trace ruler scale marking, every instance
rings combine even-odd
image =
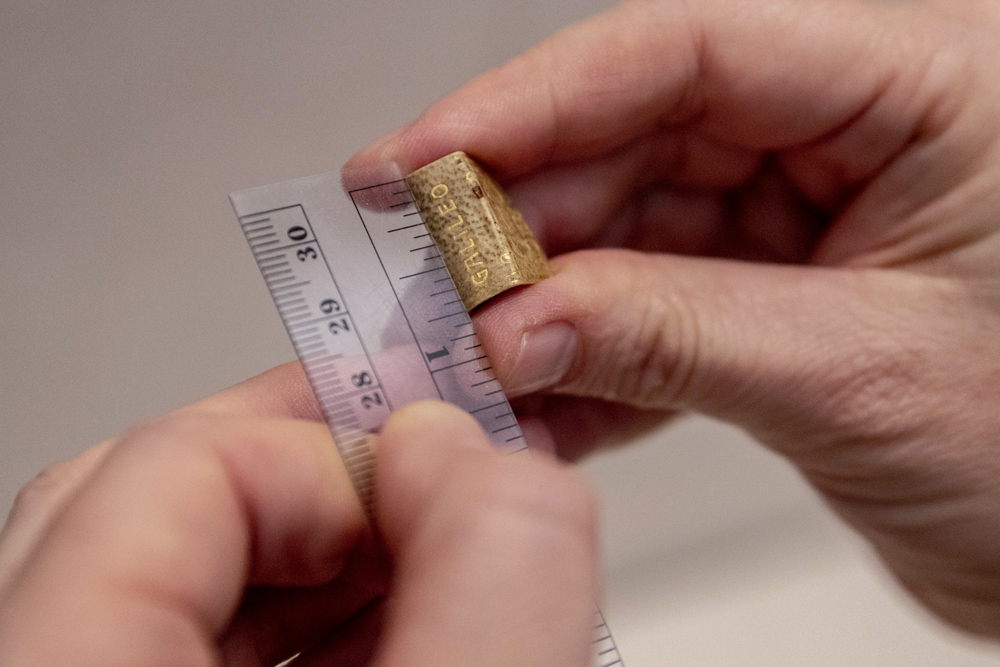
[[[327,174],[237,193],[231,197],[241,228],[319,403],[349,475],[364,506],[370,511],[376,486],[371,439],[395,408],[428,397],[455,403],[477,419],[495,445],[511,453],[527,449],[519,424],[493,373],[474,332],[459,335],[458,331],[472,323],[467,311],[452,312],[457,301],[447,296],[458,292],[446,265],[427,267],[427,261],[442,260],[434,245],[410,246],[428,237],[428,232],[410,238],[395,232],[426,227],[403,178],[343,190],[339,174]],[[620,655],[600,611],[595,611],[594,667],[621,665]]]

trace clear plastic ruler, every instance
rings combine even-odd
[[[231,199],[242,229],[319,403],[349,474],[366,509],[372,505],[374,486],[374,462],[369,441],[393,411],[416,400],[435,399],[452,403],[474,416],[496,446],[512,452],[527,449],[521,429],[484,353],[450,275],[415,205],[404,178],[394,167],[383,165],[367,172],[329,173],[234,193]],[[595,612],[594,664],[601,667],[623,664],[601,612]]]

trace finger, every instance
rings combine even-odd
[[[121,442],[53,524],[29,564],[12,584],[0,609],[0,662],[14,664],[208,664],[215,652],[215,637],[231,618],[246,585],[317,585],[334,578],[367,524],[325,426],[298,421],[216,417],[189,414],[162,419],[125,435]]]
[[[682,124],[705,135],[750,148],[773,151],[803,144],[840,147],[822,154],[823,167],[830,159],[844,167],[838,174],[853,181],[865,177],[899,151],[950,75],[926,77],[922,67],[936,50],[932,32],[913,30],[911,14],[862,2],[777,0],[735,5],[727,0],[697,2],[627,3],[565,30],[502,67],[476,79],[429,109],[419,120],[360,154],[355,163],[391,158],[410,170],[457,149],[465,150],[505,178],[528,173],[544,165],[595,156],[624,145],[663,126]],[[802,180],[813,185],[829,179],[830,171],[804,163],[799,165]]]
[[[382,642],[375,665],[463,665],[583,665],[587,662],[598,566],[594,499],[578,474],[550,460],[529,455],[503,455],[490,449],[485,435],[470,416],[442,404],[426,403],[409,407],[392,417],[380,435],[378,449],[378,516],[385,539],[396,560],[396,579]]]
[[[300,363],[296,361],[283,364],[244,381],[228,389],[189,405],[183,410],[224,415],[300,419],[310,421],[325,421],[322,412]]]
[[[593,241],[612,217],[619,217],[633,195],[633,191],[649,179],[644,173],[648,149],[643,146],[631,146],[597,159],[585,160],[544,170],[519,183],[513,183],[508,190],[536,237],[550,255],[568,249],[576,249]]]
[[[849,438],[865,431],[873,440],[888,436],[891,430],[908,427],[894,411],[892,399],[909,397],[914,388],[907,360],[917,355],[946,374],[947,357],[939,351],[941,340],[961,340],[977,346],[969,332],[936,332],[928,325],[941,319],[927,314],[968,298],[950,282],[887,271],[851,271],[811,267],[759,266],[737,262],[603,250],[572,253],[553,260],[554,277],[489,305],[476,314],[477,331],[504,388],[512,397],[541,390],[618,402],[650,410],[693,409],[737,423],[773,444],[791,447],[806,433],[837,433]]]
[[[758,170],[761,160],[760,152],[740,148],[683,131],[660,131],[609,154],[537,170],[524,179],[509,184],[507,189],[540,242],[550,255],[603,243],[610,227],[621,227],[630,221],[639,228],[624,231],[630,248],[653,239],[653,244],[641,247],[651,250],[686,251],[706,244],[688,241],[690,237],[724,239],[718,224],[705,224],[707,215],[713,220],[721,220],[732,191],[747,184]],[[656,195],[664,191],[679,201],[664,201]],[[642,238],[644,221],[652,239]],[[629,216],[629,207],[639,209]]]
[[[678,163],[678,176],[660,177],[673,167],[652,168],[648,156],[661,148],[663,142],[650,139],[604,157],[541,170],[507,188],[549,255],[591,247],[625,247],[649,251],[787,262],[809,260],[830,218],[809,201],[790,183],[773,160],[704,141],[688,140],[685,148],[668,149],[684,157],[666,158],[667,163]],[[683,183],[693,181],[692,172],[703,172],[705,162],[713,159],[716,183],[706,183],[694,188]]]
[[[19,491],[0,535],[0,595],[30,556],[35,545],[53,518],[92,474],[104,459],[113,445],[111,440],[87,450],[75,458],[44,470]]]
[[[351,555],[349,561],[334,581],[323,586],[303,588],[257,588],[248,592],[236,616],[219,641],[220,654],[228,667],[259,667],[272,666],[328,638],[332,629],[341,627],[388,590],[388,569],[383,552],[370,533]]]
[[[28,559],[54,519],[99,466],[114,445],[111,440],[88,450],[74,459],[59,464],[42,472],[19,492],[0,538],[0,592]],[[197,402],[178,411],[263,417],[284,417],[318,421],[324,420],[321,411],[299,363],[294,361],[272,369],[217,394]]]

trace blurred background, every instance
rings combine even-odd
[[[427,105],[482,71],[498,65],[561,27],[606,8],[604,0],[460,2],[456,0],[243,2],[221,0],[193,2],[0,0],[0,425],[0,510],[5,514],[19,488],[44,466],[69,457],[130,425],[197,399],[295,356],[226,201],[230,191],[335,169],[369,141],[417,116]],[[629,667],[669,665],[966,666],[997,664],[1000,650],[949,632],[912,603],[886,575],[865,545],[833,517],[790,467],[729,427],[691,417],[631,447],[585,463],[603,498],[607,572],[606,613]]]

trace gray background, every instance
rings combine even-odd
[[[335,169],[352,153],[476,74],[505,61],[560,27],[604,8],[605,2],[297,2],[51,2],[1,0],[0,5],[0,216],[0,510],[8,508],[18,488],[42,467],[76,453],[140,419],[154,416],[294,357],[225,198],[233,190]],[[629,665],[978,665],[995,664],[1000,652],[945,631],[899,593],[862,544],[830,516],[790,468],[731,429],[699,419],[691,419],[636,446],[586,464],[603,496],[608,577],[607,612]]]

